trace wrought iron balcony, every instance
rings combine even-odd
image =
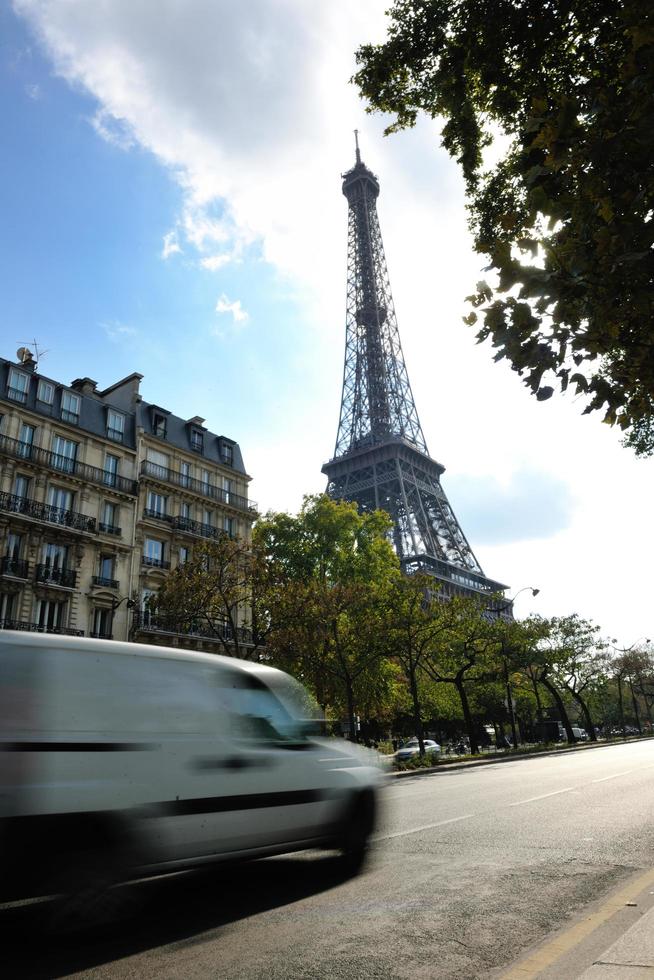
[[[147,567],[159,568],[164,570],[170,569],[170,562],[162,559],[158,559],[144,555],[142,557],[142,564]]]
[[[242,496],[191,477],[174,470],[165,468],[146,460],[142,462],[140,471],[141,475],[162,482],[174,485],[217,501],[223,504],[252,515],[256,514],[257,510],[256,503]]]
[[[122,533],[122,528],[112,525],[100,522],[98,526],[99,531],[102,533],[109,534],[115,536],[120,536]]]
[[[27,579],[29,574],[29,563],[25,560],[6,556],[0,559],[0,575],[13,577],[23,579]]]
[[[138,492],[138,485],[136,481],[116,475],[110,471],[87,465],[78,461],[0,434],[0,452],[17,459],[29,461],[35,464],[93,483],[136,496]]]
[[[176,530],[180,530],[194,536],[218,539],[226,535],[225,531],[212,525],[203,523],[184,517],[178,515],[170,518],[171,527]]]
[[[193,636],[204,639],[234,641],[234,632],[228,622],[215,625],[191,621],[183,622],[164,616],[160,616],[145,610],[139,610],[134,613],[132,626],[135,631],[164,633],[181,636]],[[236,634],[239,642],[252,644],[253,640],[252,630],[242,627],[237,627]]]
[[[82,630],[72,629],[61,627],[51,627],[27,621],[6,619],[0,620],[0,629],[5,629],[52,634],[82,637],[84,635]]]
[[[94,575],[92,578],[92,583],[94,586],[103,587],[114,589],[119,589],[119,581],[112,578]]]
[[[8,387],[7,390],[7,397],[11,400],[24,404],[27,402],[28,393],[18,388]]]
[[[143,514],[144,518],[148,518],[160,520],[168,522],[172,519],[170,516],[164,512],[156,509],[149,508],[145,508]]]
[[[119,429],[108,427],[107,430],[107,437],[111,440],[119,443],[123,443],[124,439],[124,432]]]
[[[79,424],[79,414],[66,409],[61,408],[61,420],[75,425]]]
[[[4,492],[0,492],[0,510],[19,514],[62,526],[74,530],[90,533],[97,533],[96,523],[95,519],[77,512],[38,502],[30,498],[18,496]]]
[[[76,580],[77,574],[74,570],[57,567],[47,564],[37,564],[35,577],[37,582],[49,585],[55,585],[66,588],[74,589],[76,585]]]

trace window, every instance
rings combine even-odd
[[[147,516],[162,517],[166,515],[167,511],[167,497],[154,491],[149,491],[147,499],[147,508],[146,512]]]
[[[116,526],[119,524],[118,509],[117,505],[111,502],[106,501],[103,505],[102,512],[102,518],[99,530],[111,533],[119,528]]]
[[[230,503],[230,497],[233,491],[233,482],[229,479],[223,478],[224,499],[226,503]]]
[[[61,416],[62,420],[75,424],[79,423],[80,403],[80,397],[69,391],[63,390],[61,398]]]
[[[143,555],[146,564],[161,565],[164,559],[164,544],[162,541],[150,538],[146,538],[144,542],[144,551]]]
[[[116,486],[119,466],[119,457],[108,453],[105,455],[104,478],[104,483],[109,486]]]
[[[54,395],[55,389],[53,384],[44,380],[39,380],[37,391],[37,399],[38,401],[48,405],[52,405],[54,400]]]
[[[107,425],[107,434],[108,438],[114,441],[122,443],[124,438],[125,416],[111,409],[108,410]]]
[[[185,546],[181,546],[179,549],[179,564],[182,565],[189,561],[190,556],[190,552],[189,548]]]
[[[186,519],[190,519],[191,515],[191,511],[190,504],[183,502],[180,506],[180,517]]]
[[[202,469],[201,473],[202,479],[202,491],[208,494],[211,488],[210,477],[210,472],[206,469]]]
[[[153,433],[160,438],[165,439],[167,434],[167,420],[165,416],[161,414],[155,413],[153,417]]]
[[[10,628],[9,624],[14,618],[14,612],[16,596],[14,594],[0,593],[0,623],[4,625],[4,628]]]
[[[23,404],[27,401],[30,380],[30,376],[13,368],[10,371],[7,393],[8,398]]]
[[[110,580],[114,579],[114,555],[102,554],[99,556],[98,575],[101,579]]]
[[[39,600],[37,604],[37,622],[40,627],[47,630],[54,630],[65,627],[66,623],[66,617],[67,601],[61,601]]]
[[[22,475],[16,475],[14,482],[14,495],[22,499],[28,497],[30,484],[31,480],[27,477]]]
[[[191,430],[191,449],[196,452],[203,453],[204,435],[202,431],[195,429]]]
[[[52,507],[57,508],[63,511],[68,511],[72,510],[73,502],[73,493],[65,488],[50,485],[48,492],[47,503]]]
[[[233,463],[233,446],[222,443],[220,447],[220,453],[221,461],[227,465],[231,466]]]
[[[73,473],[75,469],[75,465],[78,447],[77,443],[58,435],[53,435],[52,441],[53,465],[58,469],[64,472]]]
[[[180,482],[182,486],[188,487],[190,483],[191,473],[191,465],[186,462],[181,462],[181,478]]]
[[[234,519],[230,517],[224,517],[224,529],[231,538],[234,534]]]
[[[213,522],[213,511],[208,509],[203,509],[203,522],[205,525],[212,526]]]
[[[22,423],[19,435],[19,441],[18,452],[21,457],[28,459],[32,458],[32,449],[35,431],[34,427],[28,424]]]
[[[111,638],[112,624],[113,617],[111,608],[98,608],[94,609],[93,620],[93,630],[92,635],[98,638]]]
[[[155,590],[147,589],[143,589],[141,596],[141,609],[142,621],[145,626],[149,626],[153,615],[150,609],[150,604],[156,595],[157,594]]]
[[[48,569],[55,570],[62,570],[66,568],[68,556],[68,547],[64,545],[53,543],[46,543],[43,547],[42,555],[43,563]]]
[[[170,458],[168,454],[164,453],[148,448],[146,452],[146,457],[148,461],[156,465],[165,469],[169,467]]]
[[[22,536],[11,532],[7,537],[6,546],[6,556],[12,559],[19,559],[20,557],[22,545]]]

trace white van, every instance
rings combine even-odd
[[[373,753],[340,740],[312,738],[306,720],[309,700],[304,688],[283,672],[258,664],[213,655],[103,640],[0,631],[0,900],[69,891],[81,895],[103,883],[222,860],[276,854],[316,846],[339,847],[357,867],[374,824],[377,792],[383,778]]]

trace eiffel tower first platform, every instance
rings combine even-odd
[[[376,177],[362,162],[357,138],[355,166],[343,175],[343,192],[348,202],[348,265],[345,364],[340,419],[334,457],[321,468],[328,478],[328,495],[357,502],[362,511],[382,508],[393,517],[393,544],[406,573],[424,571],[440,581],[442,594],[499,594],[508,587],[486,577],[453,512],[439,480],[445,468],[430,457],[416,409],[403,356],[387,270],[376,205],[380,187]]]

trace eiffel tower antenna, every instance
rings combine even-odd
[[[348,255],[345,362],[340,416],[334,455],[322,468],[328,479],[327,493],[332,497],[356,501],[362,511],[380,508],[388,511],[393,521],[393,544],[406,572],[427,571],[440,581],[443,594],[492,594],[504,591],[507,587],[486,577],[454,514],[439,480],[445,468],[430,457],[413,397],[404,360],[390,286],[376,205],[380,189],[378,179],[363,163],[355,129],[356,163],[343,177],[342,191],[348,202]]]

